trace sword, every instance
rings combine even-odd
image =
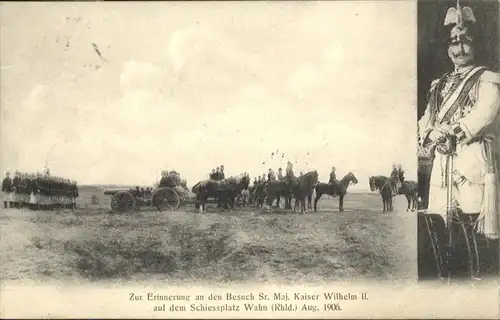
[[[454,252],[452,252],[453,244],[453,229],[452,225],[455,212],[453,201],[453,190],[454,156],[456,156],[457,139],[455,135],[446,135],[445,138],[446,140],[442,143],[445,149],[440,151],[445,151],[447,156],[446,185],[447,189],[446,220],[447,223],[446,228],[448,237],[447,241],[446,252],[446,258],[445,263],[448,275],[448,285],[451,281],[452,267],[452,263],[454,258]]]

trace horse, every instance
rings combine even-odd
[[[237,176],[230,177],[222,180],[204,180],[199,182],[193,186],[192,191],[196,196],[197,203],[196,206],[201,212],[205,212],[205,204],[209,198],[215,198],[219,201],[229,205],[231,210],[234,209],[235,198],[244,190],[248,189],[250,179],[247,173]]]
[[[332,184],[323,183],[319,183],[315,188],[316,194],[314,201],[314,211],[317,212],[317,204],[322,195],[326,194],[335,197],[337,194],[339,197],[339,212],[344,212],[343,204],[344,198],[347,192],[348,187],[351,183],[356,184],[359,182],[352,172],[347,173],[341,180]]]
[[[314,171],[310,171],[302,175],[296,179],[296,183],[292,184],[292,192],[295,199],[295,210],[298,204],[300,204],[300,213],[302,214],[307,212],[306,205],[306,199],[313,191],[318,182],[318,173],[315,169]]]
[[[369,181],[370,189],[372,192],[378,189],[382,198],[383,206],[383,212],[389,211],[393,211],[392,193],[390,184],[391,184],[390,178],[383,176],[369,176]]]
[[[258,184],[253,186],[249,188],[250,193],[251,201],[254,206],[260,207],[264,204],[265,196],[264,187],[265,187],[264,183],[260,183]]]
[[[408,181],[404,180],[402,181],[402,185],[398,190],[398,194],[401,195],[405,195],[406,198],[408,203],[407,212],[410,210],[413,212],[417,210],[418,204],[418,183],[414,181]]]
[[[237,197],[237,201],[242,207],[246,207],[246,205],[248,201],[250,194],[250,192],[247,188],[246,190],[242,190],[238,196]]]
[[[279,207],[280,199],[283,196],[288,202],[291,197],[291,189],[288,181],[282,180],[274,180],[266,183],[263,187],[263,193],[265,198],[267,198],[267,205],[271,208],[275,198],[277,199],[277,203],[276,207]]]

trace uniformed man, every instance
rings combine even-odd
[[[398,194],[397,185],[397,184],[399,180],[399,172],[396,164],[394,163],[392,167],[392,171],[390,177],[390,183],[392,195],[392,197],[396,196]]]
[[[335,183],[337,179],[336,178],[336,169],[333,165],[328,184],[329,184],[331,185]]]
[[[21,194],[21,181],[20,172],[16,170],[14,177],[12,181],[13,189],[12,195],[13,199],[13,204],[15,208],[20,208]]]
[[[279,181],[283,181],[284,177],[283,176],[282,168],[280,167],[278,170],[278,172],[277,177]]]
[[[12,180],[10,177],[10,172],[6,172],[6,177],[3,179],[2,184],[2,189],[4,204],[4,208],[12,208],[13,204],[12,193],[13,189],[13,185]]]
[[[498,239],[500,199],[498,187],[500,183],[498,172],[500,143],[499,139],[500,127],[499,111],[500,103],[500,75],[483,66],[476,65],[475,56],[478,45],[475,38],[476,19],[471,7],[462,8],[458,2],[457,7],[448,9],[444,24],[449,30],[448,55],[454,66],[454,70],[432,82],[427,109],[418,124],[419,130],[419,143],[434,156],[430,182],[428,208],[426,213],[442,215],[446,223],[447,203],[447,158],[448,148],[438,143],[453,135],[457,140],[456,155],[453,162],[453,202],[458,209],[458,215],[468,230],[469,237],[473,232],[473,226],[478,222],[479,231],[490,239]],[[479,269],[477,265],[473,273],[479,277]]]
[[[217,167],[216,170],[214,177],[214,180],[221,180],[220,177],[220,167]]]
[[[276,177],[274,171],[270,168],[267,177],[268,175],[268,179],[269,183],[271,181],[275,181],[276,179]]]
[[[289,180],[294,177],[293,166],[291,162],[289,160],[287,163],[286,174],[286,178]]]
[[[224,166],[225,165],[221,165],[220,167],[219,180],[223,180],[225,179]]]
[[[399,163],[397,167],[398,171],[398,177],[401,183],[403,183],[405,178],[404,175],[404,170],[402,169],[402,165],[400,164]]]
[[[216,170],[214,169],[212,169],[212,171],[209,175],[209,179],[211,180],[215,180],[216,174]]]

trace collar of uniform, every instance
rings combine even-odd
[[[452,72],[452,75],[463,75],[467,73],[473,69],[474,67],[474,65],[469,65],[471,66],[468,66],[456,69]]]

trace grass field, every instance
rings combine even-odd
[[[379,193],[354,193],[346,195],[343,212],[338,212],[338,199],[324,198],[319,203],[320,212],[301,215],[283,211],[270,213],[255,209],[241,209],[223,212],[213,207],[208,214],[197,214],[192,206],[181,207],[179,212],[162,213],[142,211],[130,215],[110,214],[107,209],[82,209],[50,212],[7,209],[1,213],[1,280],[30,280],[123,281],[153,281],[211,283],[238,282],[284,283],[317,282],[340,280],[391,280],[416,279],[416,213],[406,212],[406,201],[402,195],[395,199],[395,212],[383,213]]]

